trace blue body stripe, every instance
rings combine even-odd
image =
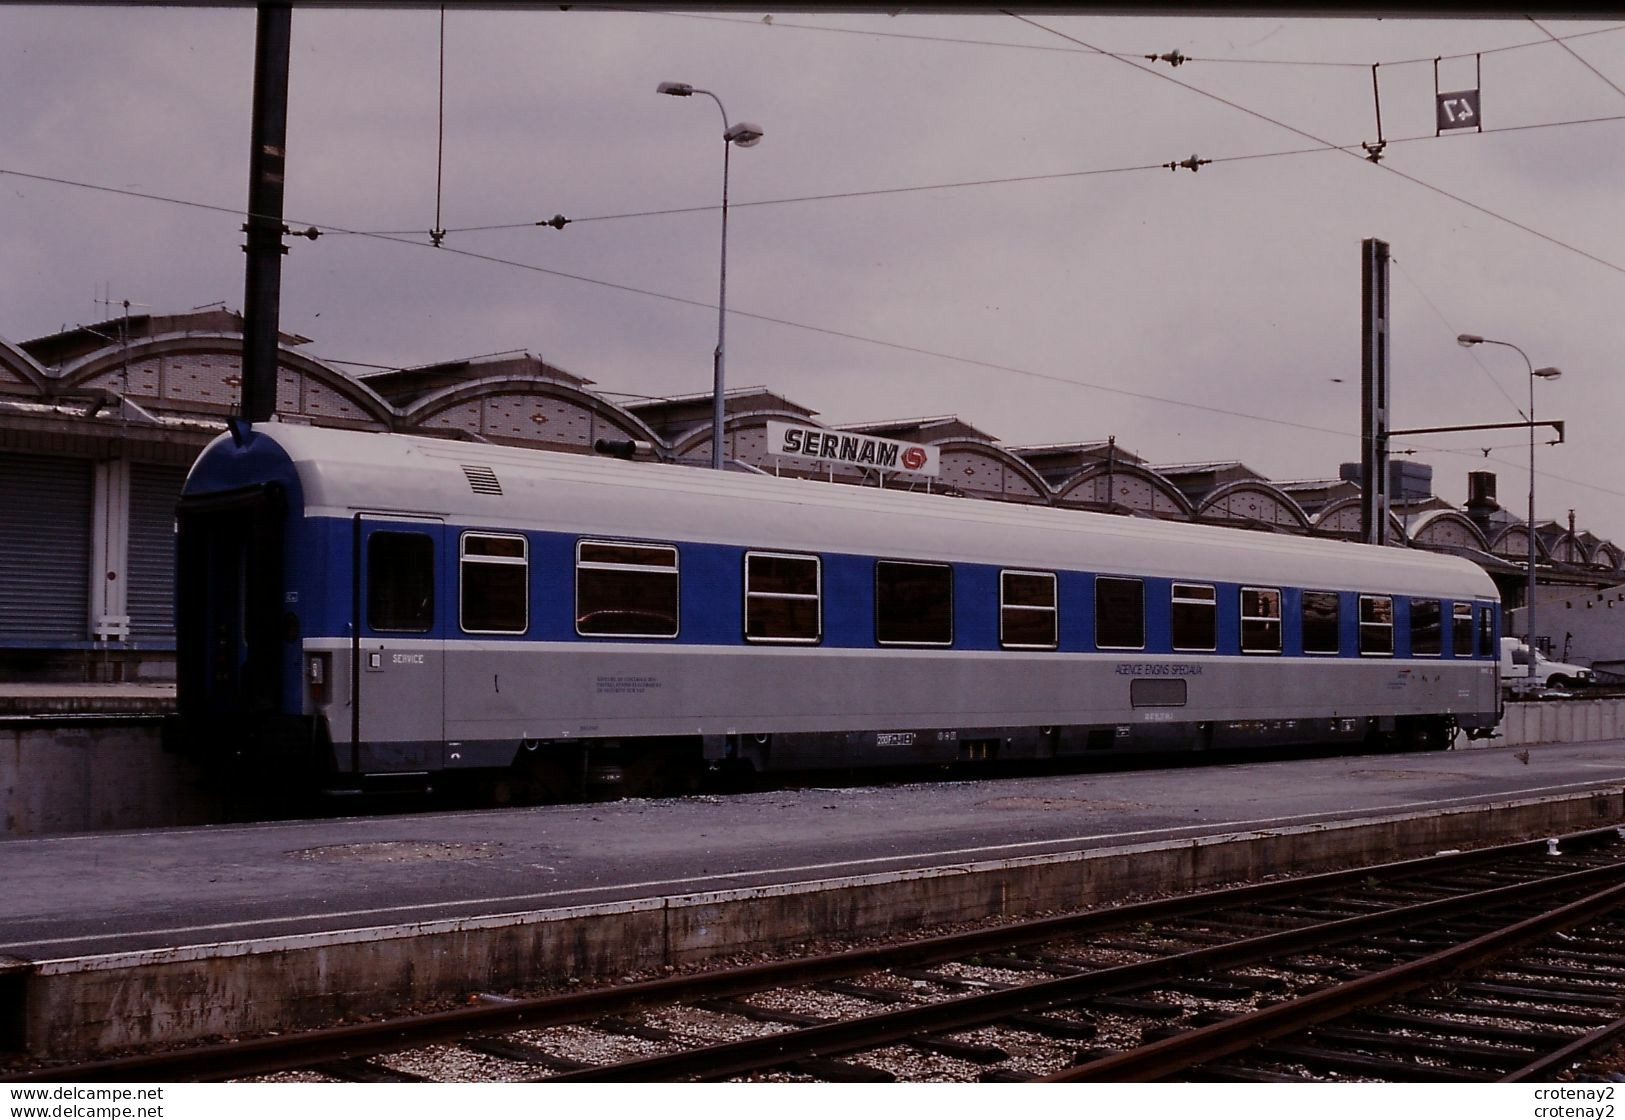
[[[352,616],[350,599],[353,526],[349,519],[293,517],[288,537],[290,609],[299,616],[300,633],[308,637],[348,637]],[[662,541],[679,547],[679,645],[743,646],[743,557],[750,549],[771,549],[768,542],[746,547]],[[581,534],[529,532],[529,628],[525,634],[476,636],[491,641],[612,642],[623,639],[577,636],[574,625],[575,545]],[[824,647],[874,648],[875,557],[822,553]],[[999,566],[954,563],[954,650],[991,651],[1000,648]],[[458,623],[458,542],[464,529],[512,532],[499,524],[437,527],[436,607],[431,631],[410,637],[444,640],[464,637]],[[1095,652],[1093,572],[1057,572],[1060,651]],[[1172,579],[1144,578],[1146,654],[1174,654],[1170,633]],[[1196,576],[1180,580],[1217,588],[1218,655],[1240,654],[1240,583],[1210,583]],[[1299,624],[1303,589],[1282,588],[1282,656],[1332,660],[1333,655],[1304,655]],[[1340,657],[1359,659],[1359,593],[1339,594]],[[1409,599],[1394,595],[1393,658],[1410,657]],[[1460,658],[1453,649],[1452,600],[1441,601],[1444,659]],[[423,522],[368,517],[370,530],[427,531]],[[1497,659],[1498,610],[1494,636],[1481,661]],[[374,634],[362,613],[362,637],[403,637],[402,633]],[[1478,609],[1495,604],[1473,599],[1475,635]]]

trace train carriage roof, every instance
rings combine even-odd
[[[250,484],[269,460],[262,439],[279,447],[298,475],[305,516],[350,517],[359,512],[437,516],[458,527],[526,529],[653,540],[720,543],[764,549],[842,553],[1224,582],[1375,591],[1447,598],[1497,599],[1495,586],[1479,567],[1460,558],[1413,550],[1203,525],[1131,518],[1069,509],[922,494],[402,435],[356,432],[271,422],[255,425],[242,447],[224,436],[206,451],[188,484],[188,492]]]

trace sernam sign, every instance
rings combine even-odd
[[[937,447],[865,435],[768,421],[766,427],[770,454],[835,462],[887,471],[896,471],[936,476],[940,473],[940,456]]]

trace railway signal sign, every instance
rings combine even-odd
[[[1436,112],[1436,137],[1445,131],[1472,128],[1482,132],[1483,128],[1480,95],[1482,84],[1481,54],[1475,57],[1475,88],[1448,92],[1441,91],[1439,83],[1439,65],[1442,59],[1437,57],[1434,61],[1434,77]]]
[[[1436,94],[1436,127],[1438,132],[1455,129],[1470,128],[1482,129],[1478,89]]]

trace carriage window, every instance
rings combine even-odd
[[[951,645],[953,640],[952,571],[948,565],[885,561],[877,561],[876,566],[876,639],[879,644]]]
[[[434,542],[428,534],[411,532],[380,531],[370,534],[367,549],[368,603],[368,626],[375,631],[428,632],[434,622]]]
[[[1242,588],[1241,593],[1241,648],[1244,653],[1280,653],[1282,646],[1282,610],[1280,589]]]
[[[1391,655],[1393,651],[1393,599],[1386,596],[1361,596],[1359,625],[1360,651],[1362,655]]]
[[[1474,630],[1472,605],[1467,603],[1454,603],[1452,614],[1452,655],[1456,657],[1470,657],[1473,653],[1473,642]]]
[[[1173,650],[1212,651],[1216,649],[1216,589],[1211,586],[1174,583],[1172,589],[1171,628]]]
[[[671,638],[678,633],[678,553],[675,547],[624,542],[580,541],[577,546],[576,583],[576,627],[578,634]]]
[[[748,640],[765,642],[816,643],[821,638],[821,572],[819,558],[812,556],[765,553],[747,553],[745,559],[745,633]]]
[[[1493,656],[1495,651],[1494,636],[1494,615],[1491,607],[1479,607],[1478,612],[1478,655],[1485,657]]]
[[[1002,571],[1001,576],[1001,645],[1010,648],[1055,649],[1058,643],[1056,592],[1056,578],[1053,573]]]
[[[1335,654],[1340,652],[1339,599],[1337,593],[1307,591],[1302,594],[1301,614],[1303,647],[1305,653],[1322,654]]]
[[[471,633],[523,633],[528,627],[528,544],[523,536],[465,533],[460,540],[460,624],[463,631]]]
[[[1097,648],[1143,649],[1145,644],[1144,626],[1143,584],[1141,580],[1098,576],[1095,582],[1095,631]]]
[[[1411,639],[1411,652],[1413,656],[1438,656],[1442,654],[1443,632],[1441,601],[1413,599],[1411,603],[1410,633]]]

